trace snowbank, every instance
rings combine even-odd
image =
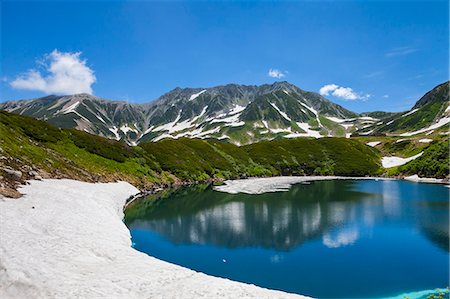
[[[122,221],[123,214],[122,209],[126,198],[138,192],[136,188],[125,182],[101,184],[86,183],[70,180],[33,181],[19,190],[26,195],[19,199],[0,199],[0,298],[201,298],[306,298],[302,296],[263,288],[210,276],[159,260],[131,248],[130,233]]]
[[[387,157],[383,157],[381,163],[382,161],[382,166],[385,168],[389,168],[397,166],[403,165],[419,157],[424,153],[422,152],[418,154],[408,158],[404,158],[393,156]]]
[[[406,180],[415,182],[432,183],[440,183],[438,184],[444,183],[444,181],[443,179],[429,178],[421,178],[417,174],[403,178]]]
[[[372,147],[374,147],[380,144],[382,142],[378,141],[373,141],[375,142],[371,142],[365,143],[368,145]]]
[[[327,176],[281,176],[277,177],[259,178],[254,178],[234,180],[228,180],[224,182],[224,185],[213,187],[217,191],[233,194],[241,193],[254,194],[260,194],[268,192],[273,192],[288,191],[290,187],[294,184],[305,182],[324,180],[351,179],[349,180],[362,179],[374,179],[378,180],[382,178],[366,177],[349,177]],[[381,179],[388,180],[385,177]]]

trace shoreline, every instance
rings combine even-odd
[[[0,199],[1,224],[0,253],[2,257],[0,264],[0,297],[15,298],[31,297],[38,298],[108,297],[113,298],[197,298],[202,296],[210,298],[310,298],[306,296],[268,289],[250,284],[212,276],[160,260],[132,248],[130,232],[123,222],[123,213],[127,200],[140,198],[138,189],[126,182],[106,183],[89,183],[66,179],[60,180],[30,181],[30,184],[19,187],[25,195],[18,199]],[[242,179],[236,181],[272,180],[278,178],[278,183],[295,182],[336,179],[395,180],[394,178],[364,177],[336,177],[277,177]]]
[[[310,297],[259,287],[254,285],[212,276],[160,260],[132,248],[130,232],[123,222],[123,208],[127,198],[138,193],[138,189],[126,182],[106,183],[89,183],[71,180],[55,180],[32,181],[19,189],[25,194],[19,199],[0,199],[1,224],[0,253],[2,257],[0,264],[0,297],[7,298],[145,298],[298,298],[306,299]]]
[[[405,177],[378,177],[374,176],[358,177],[334,176],[283,176],[261,177],[252,177],[233,179],[220,181],[222,185],[214,185],[214,190],[221,192],[222,186],[226,186],[228,182],[248,182],[262,180],[273,180],[279,178],[283,178],[293,182],[289,183],[289,185],[298,184],[304,182],[331,180],[387,180],[401,180],[418,183],[439,184],[449,186],[450,182],[446,179],[426,178],[422,178],[416,175]],[[161,191],[172,188],[178,188],[200,184],[203,182],[196,182],[198,183],[176,185],[163,188],[157,188],[150,190],[145,190],[131,196],[126,200],[123,208],[124,210],[133,202],[149,195],[155,194]],[[209,181],[205,184],[211,184],[216,183],[219,181]],[[282,188],[284,190],[264,191],[267,192],[286,191]]]
[[[332,176],[283,176],[261,177],[252,177],[232,179],[220,181],[222,185],[214,185],[214,190],[221,192],[222,186],[227,185],[227,182],[247,182],[257,180],[271,180],[279,178],[284,178],[289,181],[292,180],[296,182],[289,185],[305,182],[324,180],[402,180],[419,183],[423,183],[440,184],[448,186],[450,185],[449,181],[445,179],[427,178],[422,178],[415,175],[407,177],[378,177],[374,176],[358,177]],[[145,190],[129,197],[124,204],[124,210],[134,201],[149,195],[155,194],[161,191],[172,188],[177,188],[189,186],[193,186],[197,184],[201,184],[203,182],[197,182],[195,183],[174,185],[163,188],[156,188],[149,190]],[[203,183],[212,184],[219,181],[208,181]],[[283,190],[275,190],[273,191],[265,191],[268,192],[285,191]]]

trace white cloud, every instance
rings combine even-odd
[[[37,62],[44,67],[44,74],[34,69],[30,69],[24,74],[17,76],[15,80],[11,81],[10,84],[13,88],[17,89],[34,90],[41,91],[47,94],[66,94],[87,93],[92,94],[92,84],[96,82],[96,78],[93,70],[86,65],[86,61],[80,58],[82,52],[61,52],[55,50],[44,56],[43,62]]]
[[[285,76],[287,72],[283,72],[277,69],[272,69],[271,67],[268,72],[268,76],[274,78],[281,78],[285,77]]]
[[[345,228],[340,231],[331,233],[326,233],[322,238],[322,242],[326,247],[331,248],[337,248],[346,246],[354,244],[358,239],[359,237],[359,231],[355,228]]]
[[[383,95],[383,98],[389,98],[389,96],[390,95],[387,94]]]
[[[323,96],[327,96],[331,95],[346,100],[365,100],[371,97],[371,95],[369,94],[360,94],[354,91],[352,88],[339,86],[335,84],[328,84],[319,89],[319,93]]]
[[[399,48],[394,48],[389,51],[384,55],[387,57],[391,57],[407,55],[413,53],[417,51],[418,49],[411,47],[397,47]]]
[[[319,93],[323,96],[327,96],[332,92],[338,88],[339,86],[335,84],[329,84],[327,85],[326,85],[321,88],[320,87]]]

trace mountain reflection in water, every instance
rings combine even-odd
[[[326,181],[295,185],[287,192],[266,193],[257,195],[241,194],[225,194],[214,191],[211,187],[201,186],[172,190],[163,195],[157,194],[136,202],[126,213],[126,223],[132,229],[144,229],[156,232],[178,244],[207,244],[230,248],[241,247],[262,247],[288,251],[292,248],[313,239],[321,239],[323,244],[331,249],[354,243],[359,238],[362,228],[367,235],[377,222],[401,221],[406,223],[411,222],[431,241],[444,250],[449,251],[448,212],[441,211],[442,217],[436,217],[436,209],[443,210],[441,206],[448,206],[448,201],[437,198],[429,198],[429,194],[417,187],[422,185],[409,183],[408,190],[402,190],[406,194],[400,195],[400,185],[395,181],[379,181],[375,187],[368,183],[356,186],[354,181]]]
[[[135,248],[158,258],[209,274],[266,287],[323,298],[376,298],[392,296],[410,292],[446,287],[449,280],[449,215],[448,188],[438,185],[413,183],[404,181],[346,180],[331,180],[294,185],[289,191],[254,195],[220,193],[207,186],[200,186],[166,191],[135,202],[126,209],[126,221],[131,233]]]

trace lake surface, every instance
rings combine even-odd
[[[198,186],[163,192],[135,202],[126,211],[125,221],[130,230],[135,248],[157,258],[209,274],[260,286],[322,298],[377,298],[398,295],[403,293],[448,287],[449,280],[449,188],[441,185],[421,184],[403,181],[347,180],[329,180],[294,185],[288,192],[275,192],[256,195],[220,193],[207,186]]]

